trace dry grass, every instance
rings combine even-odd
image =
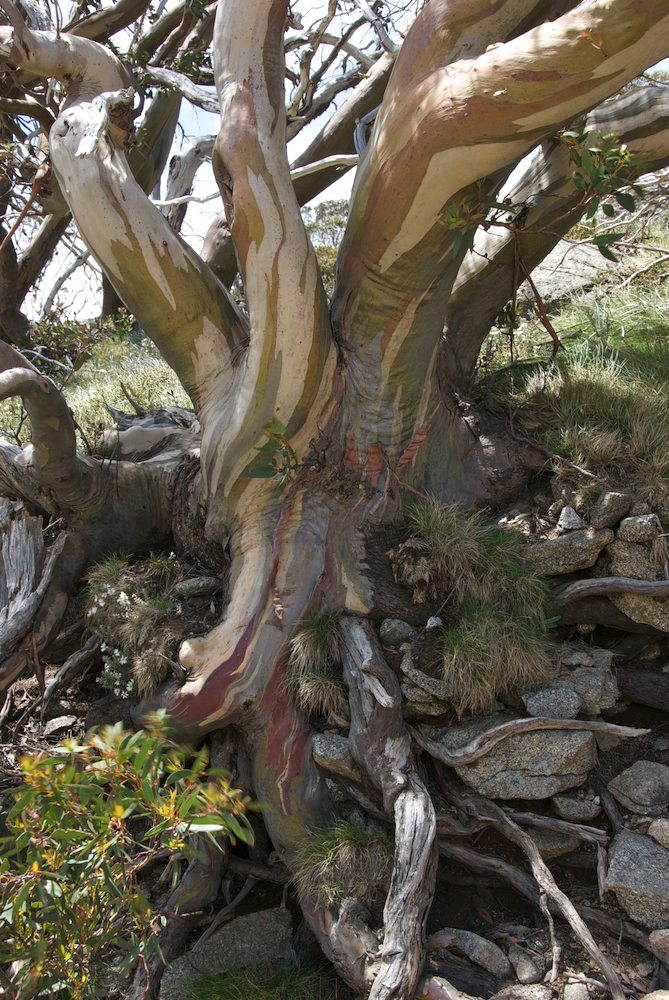
[[[480,512],[468,512],[456,505],[446,505],[431,499],[412,506],[407,516],[415,535],[390,555],[397,582],[411,585],[417,602],[423,603],[430,598],[443,601],[452,598],[458,604],[471,598],[481,603],[492,602],[522,616],[527,616],[541,624],[547,592],[545,584],[525,563],[523,555],[523,541],[515,532],[486,523]]]
[[[295,879],[300,893],[313,897],[322,905],[332,905],[349,896],[357,896],[369,903],[387,891],[393,866],[394,850],[392,841],[384,834],[350,822],[341,821],[332,826],[320,828],[300,843],[297,850]]]
[[[90,627],[99,633],[105,644],[103,649],[105,669],[100,683],[113,689],[122,688],[125,696],[135,691],[141,696],[149,694],[171,674],[170,661],[176,660],[181,642],[191,635],[201,634],[214,624],[216,614],[210,610],[210,597],[176,600],[172,592],[173,585],[190,574],[172,554],[153,553],[145,560],[131,564],[126,557],[114,555],[107,557],[88,572],[87,616]],[[118,683],[105,684],[111,670]]]
[[[326,611],[312,616],[301,623],[291,641],[289,658],[284,683],[299,707],[309,716],[323,716],[328,719],[339,720],[346,718],[348,711],[348,701],[345,687],[342,679],[338,645],[339,633],[339,616],[337,612]]]
[[[468,713],[483,714],[493,711],[499,697],[510,696],[541,685],[554,673],[556,664],[554,653],[543,629],[527,619],[511,617],[497,607],[469,601],[462,606],[459,624],[444,630],[436,649],[443,660],[444,679],[448,686],[448,697],[458,717]]]

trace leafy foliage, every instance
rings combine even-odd
[[[286,437],[286,427],[276,418],[263,426],[268,439],[261,447],[256,449],[258,454],[250,466],[246,474],[251,478],[272,479],[277,485],[278,490],[282,491],[293,478],[298,467],[298,462],[295,452]]]
[[[154,933],[164,918],[153,910],[141,886],[140,874],[148,865],[172,859],[174,876],[178,875],[173,859],[191,854],[194,833],[219,834],[250,843],[253,837],[245,813],[249,803],[229,785],[223,772],[209,768],[206,747],[196,753],[167,742],[163,722],[157,718],[148,730],[129,734],[118,725],[88,736],[83,743],[72,741],[48,755],[27,756],[22,762],[24,782],[13,794],[15,801],[8,814],[10,836],[3,838],[0,868],[0,963],[18,962],[18,980],[31,996],[65,996],[75,999],[109,995],[103,984],[102,963],[117,960],[121,974],[157,946]]]

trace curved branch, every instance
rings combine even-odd
[[[448,375],[460,388],[466,386],[473,372],[481,345],[500,310],[515,294],[518,254],[529,272],[539,264],[582,215],[588,203],[571,179],[574,169],[566,144],[550,139],[529,158],[526,167],[513,185],[502,188],[499,199],[508,198],[514,215],[523,209],[522,228],[512,229],[495,226],[477,232],[473,253],[465,258],[448,301],[443,355]],[[631,182],[642,173],[663,168],[669,161],[669,95],[665,90],[651,87],[638,87],[609,100],[588,115],[580,131],[589,134],[589,142],[595,143],[598,135],[614,135],[634,153],[629,177]]]
[[[60,392],[51,380],[34,369],[24,366],[6,369],[0,373],[0,400],[21,396],[30,419],[32,444],[25,449],[21,457],[21,462],[31,469],[38,483],[53,489],[55,493],[71,497],[79,494],[82,469],[76,453],[76,433],[72,416]]]
[[[335,369],[327,302],[313,248],[307,236],[291,180],[286,151],[283,33],[288,0],[264,0],[248,6],[233,0],[221,0],[215,26],[215,79],[221,105],[222,122],[214,153],[215,169],[224,195],[231,185],[231,229],[250,313],[250,343],[237,405],[225,414],[224,427],[217,412],[212,423],[203,413],[203,463],[212,464],[211,441],[215,438],[217,451],[226,446],[228,470],[218,468],[210,489],[227,495],[236,485],[240,472],[247,467],[249,453],[264,442],[264,426],[274,418],[285,424],[296,455],[303,455],[316,428],[320,413],[311,413],[317,400],[329,397],[327,388]]]
[[[409,442],[427,377],[433,372],[446,302],[461,257],[454,250],[461,218],[475,220],[484,213],[486,193],[476,182],[484,176],[493,190],[500,176],[545,135],[613,94],[636,73],[665,54],[661,32],[669,26],[668,0],[618,0],[585,5],[503,44],[479,47],[455,64],[446,65],[451,51],[441,34],[431,46],[425,29],[429,3],[409,31],[357,176],[349,222],[339,258],[338,283],[332,308],[334,326],[349,350],[351,404],[370,441],[386,441],[388,429],[377,425],[391,407],[399,384],[403,384],[402,403],[406,434],[394,447],[403,449]],[[427,44],[434,58],[418,85],[401,88],[402,75],[415,73],[411,58],[417,45]],[[519,4],[502,4],[500,16],[510,21]],[[450,9],[450,5],[436,3],[437,10]],[[382,359],[386,359],[390,369],[381,371]],[[486,41],[499,42],[498,31]],[[462,15],[463,3],[452,7]],[[383,387],[370,394],[370,386]]]
[[[74,36],[83,37],[100,42],[106,40],[114,34],[131,24],[149,7],[149,0],[119,0],[119,1],[95,11],[79,20],[73,21],[64,26],[63,31]]]
[[[531,717],[514,720],[496,726],[479,735],[464,746],[450,751],[439,742],[432,739],[417,728],[410,728],[411,735],[419,745],[429,752],[432,757],[451,767],[457,767],[471,763],[483,756],[501,741],[512,735],[539,730],[584,730],[605,733],[625,738],[647,735],[649,730],[623,726],[596,720],[589,721],[581,720]]]
[[[551,606],[557,610],[575,601],[596,596],[615,594],[632,594],[669,599],[669,580],[653,581],[641,580],[624,577],[601,577],[573,582],[561,588],[554,593],[550,602]]]

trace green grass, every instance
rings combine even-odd
[[[325,611],[305,619],[299,626],[290,643],[290,653],[284,680],[285,685],[299,707],[309,716],[345,717],[348,710],[346,690],[342,680],[338,646],[339,636],[339,612]]]
[[[543,608],[547,595],[545,583],[524,563],[523,541],[515,532],[487,523],[482,513],[467,511],[455,504],[442,504],[433,499],[419,502],[408,510],[407,519],[415,534],[423,541],[434,595],[445,599],[450,595],[459,603],[471,598],[479,602],[493,602],[517,614],[542,623]]]
[[[328,971],[302,969],[298,966],[287,966],[276,970],[246,969],[233,968],[221,973],[212,973],[197,980],[183,993],[183,1000],[336,1000],[337,990]]]
[[[443,662],[443,675],[448,687],[448,697],[458,717],[468,714],[484,714],[493,711],[497,700],[541,685],[554,673],[555,659],[552,645],[546,637],[545,628],[529,619],[510,615],[493,605],[480,603],[470,600],[461,607],[459,623],[443,630],[436,647],[436,652]]]
[[[107,588],[114,588],[118,583],[129,566],[129,556],[115,553],[105,557],[97,563],[88,571],[87,580],[89,588],[95,593]]]
[[[386,892],[392,870],[394,851],[393,843],[385,834],[354,823],[341,821],[333,825],[317,829],[299,844],[296,857],[295,880],[301,893],[313,897],[323,905],[336,904],[351,894],[370,901]]]

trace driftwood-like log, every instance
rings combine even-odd
[[[588,730],[623,737],[634,737],[646,735],[650,730],[623,726],[596,720],[592,721],[535,717],[529,717],[509,721],[484,732],[464,746],[451,751],[440,743],[430,738],[419,729],[415,728],[410,729],[411,734],[418,744],[434,758],[451,767],[466,765],[482,757],[496,745],[509,736],[537,730]]]
[[[351,715],[350,746],[353,757],[382,795],[386,812],[395,816],[395,859],[390,888],[385,904],[383,941],[377,958],[380,967],[370,990],[370,1000],[413,996],[423,965],[425,950],[425,925],[433,896],[436,876],[436,820],[431,798],[416,770],[409,737],[402,718],[400,683],[385,661],[373,623],[352,617],[341,621],[341,645],[344,679],[348,686]]]
[[[669,580],[654,581],[640,580],[620,576],[595,578],[573,582],[561,588],[553,594],[551,601],[553,609],[558,610],[568,604],[579,600],[596,596],[607,596],[611,594],[631,594],[664,598],[669,598]]]

